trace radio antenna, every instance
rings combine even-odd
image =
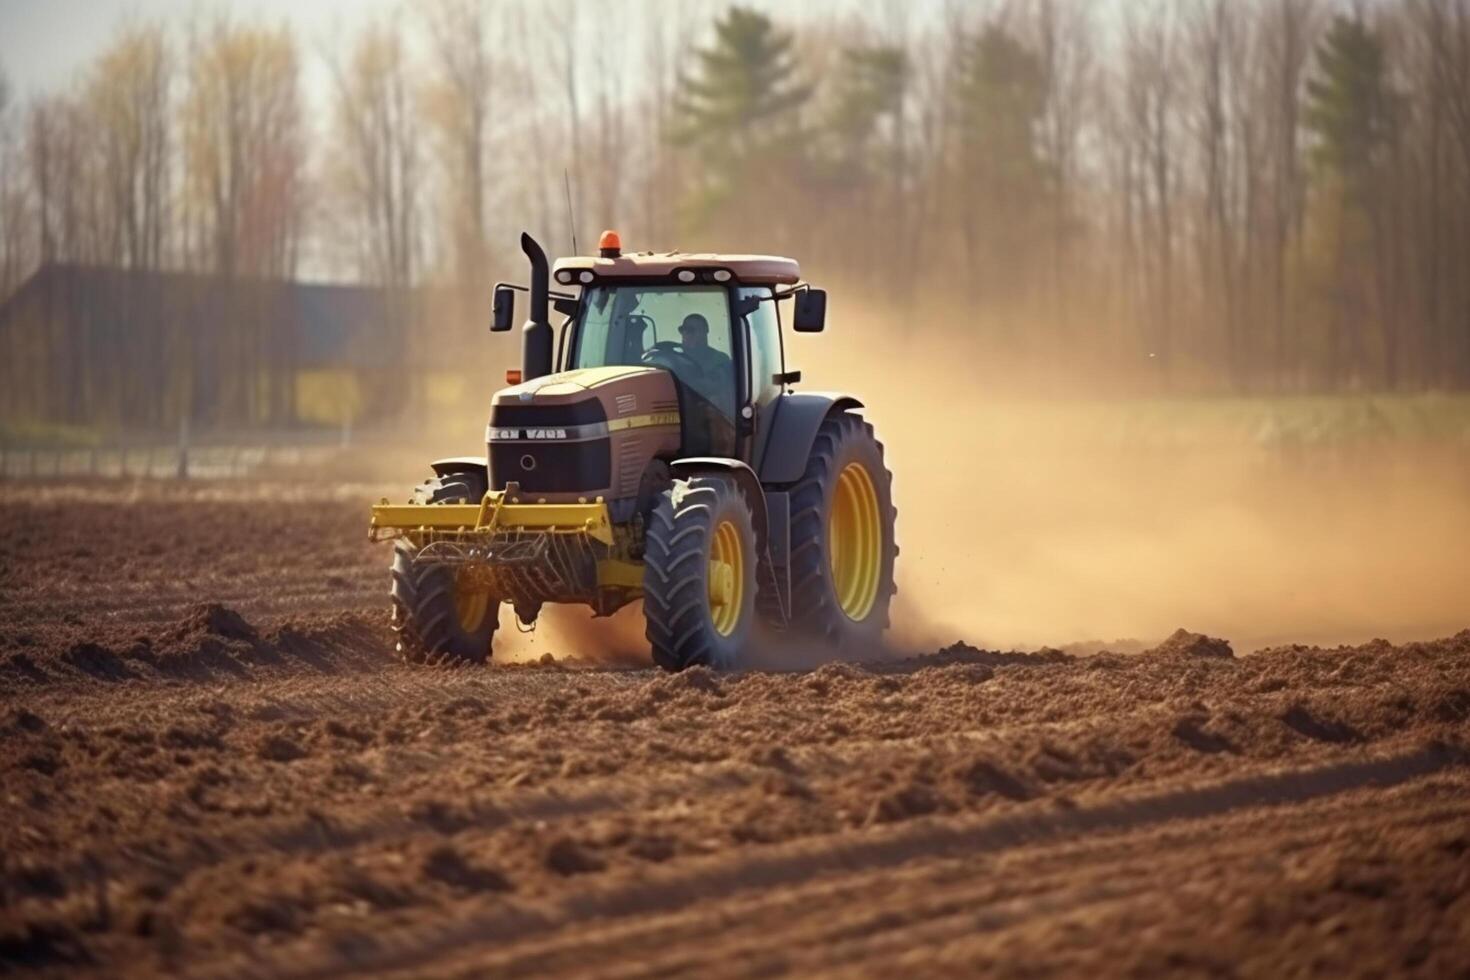
[[[571,238],[572,254],[576,255],[580,254],[577,247],[573,202],[568,169],[564,167],[564,183],[567,206],[568,219]]]

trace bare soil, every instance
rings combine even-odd
[[[1019,975],[1470,975],[1470,630],[1432,643],[1233,651],[1227,640],[1180,632],[1143,654],[994,653],[959,644],[926,655],[724,675],[587,666],[595,641],[552,662],[459,670],[412,669],[394,662],[385,611],[385,551],[365,542],[366,488],[342,488],[325,505],[315,488],[66,485],[6,487],[0,506],[0,967],[52,974],[312,976],[350,972],[414,975]]]

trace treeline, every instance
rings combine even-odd
[[[1114,369],[1155,389],[1261,391],[1411,390],[1470,386],[1470,0],[1158,0],[1106,6],[1082,0],[1001,0],[923,16],[900,4],[873,18],[802,5],[800,16],[708,3],[547,5],[523,0],[442,0],[405,7],[394,20],[356,24],[324,50],[279,25],[216,18],[182,28],[142,22],[125,28],[69,90],[20,99],[0,85],[0,294],[45,260],[204,271],[243,277],[341,276],[390,287],[456,282],[473,310],[496,275],[515,275],[514,233],[527,226],[564,251],[569,210],[584,251],[601,227],[618,227],[635,247],[787,252],[848,287],[849,304],[883,298],[914,312],[893,329],[950,330],[1006,361]],[[325,65],[326,91],[308,93],[305,74],[315,58]]]

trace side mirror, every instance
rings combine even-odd
[[[810,288],[796,294],[794,301],[793,329],[797,332],[806,333],[822,332],[824,328],[827,296],[826,290]]]
[[[500,286],[495,289],[493,299],[493,315],[491,327],[491,332],[503,332],[508,331],[512,328],[514,317],[514,290],[508,286]]]

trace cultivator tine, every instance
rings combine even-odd
[[[765,579],[757,593],[757,600],[770,626],[782,631],[791,623],[787,597],[781,585],[781,577],[776,570],[768,552],[764,559],[757,564]]]

